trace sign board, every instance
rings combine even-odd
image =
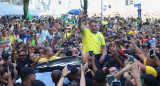
[[[134,7],[141,7],[141,3],[137,3],[139,4],[134,4]]]

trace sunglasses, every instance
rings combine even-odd
[[[23,57],[26,55],[19,55],[20,57],[24,56]]]

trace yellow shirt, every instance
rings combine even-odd
[[[146,60],[148,59],[144,59],[144,63],[143,63],[146,67],[146,73],[148,74],[152,74],[155,78],[157,76],[157,72],[153,67],[149,66],[146,65]]]
[[[41,58],[38,62],[45,62],[50,60],[48,59],[44,57],[45,58]]]
[[[100,54],[101,52],[101,47],[107,45],[105,44],[104,35],[103,37],[102,33],[98,32],[95,34],[90,31],[90,29],[88,29],[84,28],[82,35],[83,35],[82,39],[83,49],[84,53],[86,53],[90,51],[93,51],[95,55],[96,54]]]
[[[157,72],[154,68],[150,66],[146,66],[146,72],[147,74],[151,74],[155,77],[157,77]]]
[[[65,33],[64,36],[65,40],[67,38],[68,39],[70,35],[70,33]]]
[[[50,59],[50,61],[53,60],[60,59],[60,57],[52,56]]]
[[[130,30],[128,34],[132,35],[133,34],[137,34],[137,32],[135,31]]]
[[[6,37],[3,37],[2,35],[3,41],[6,41]]]
[[[54,56],[50,57],[50,59],[45,58],[45,57],[40,59],[38,62],[43,62],[50,61],[58,59],[60,59],[60,57],[59,57]]]
[[[104,21],[103,19],[102,24],[103,25],[107,25],[108,23],[108,21]]]
[[[10,36],[9,35],[9,39],[13,44],[14,40],[16,40],[16,36],[14,35]]]

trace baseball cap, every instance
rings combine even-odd
[[[34,27],[33,30],[36,30]]]
[[[26,27],[23,27],[22,30],[26,30]]]

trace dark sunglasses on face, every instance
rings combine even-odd
[[[20,57],[23,56],[24,57],[26,55],[19,55]]]

